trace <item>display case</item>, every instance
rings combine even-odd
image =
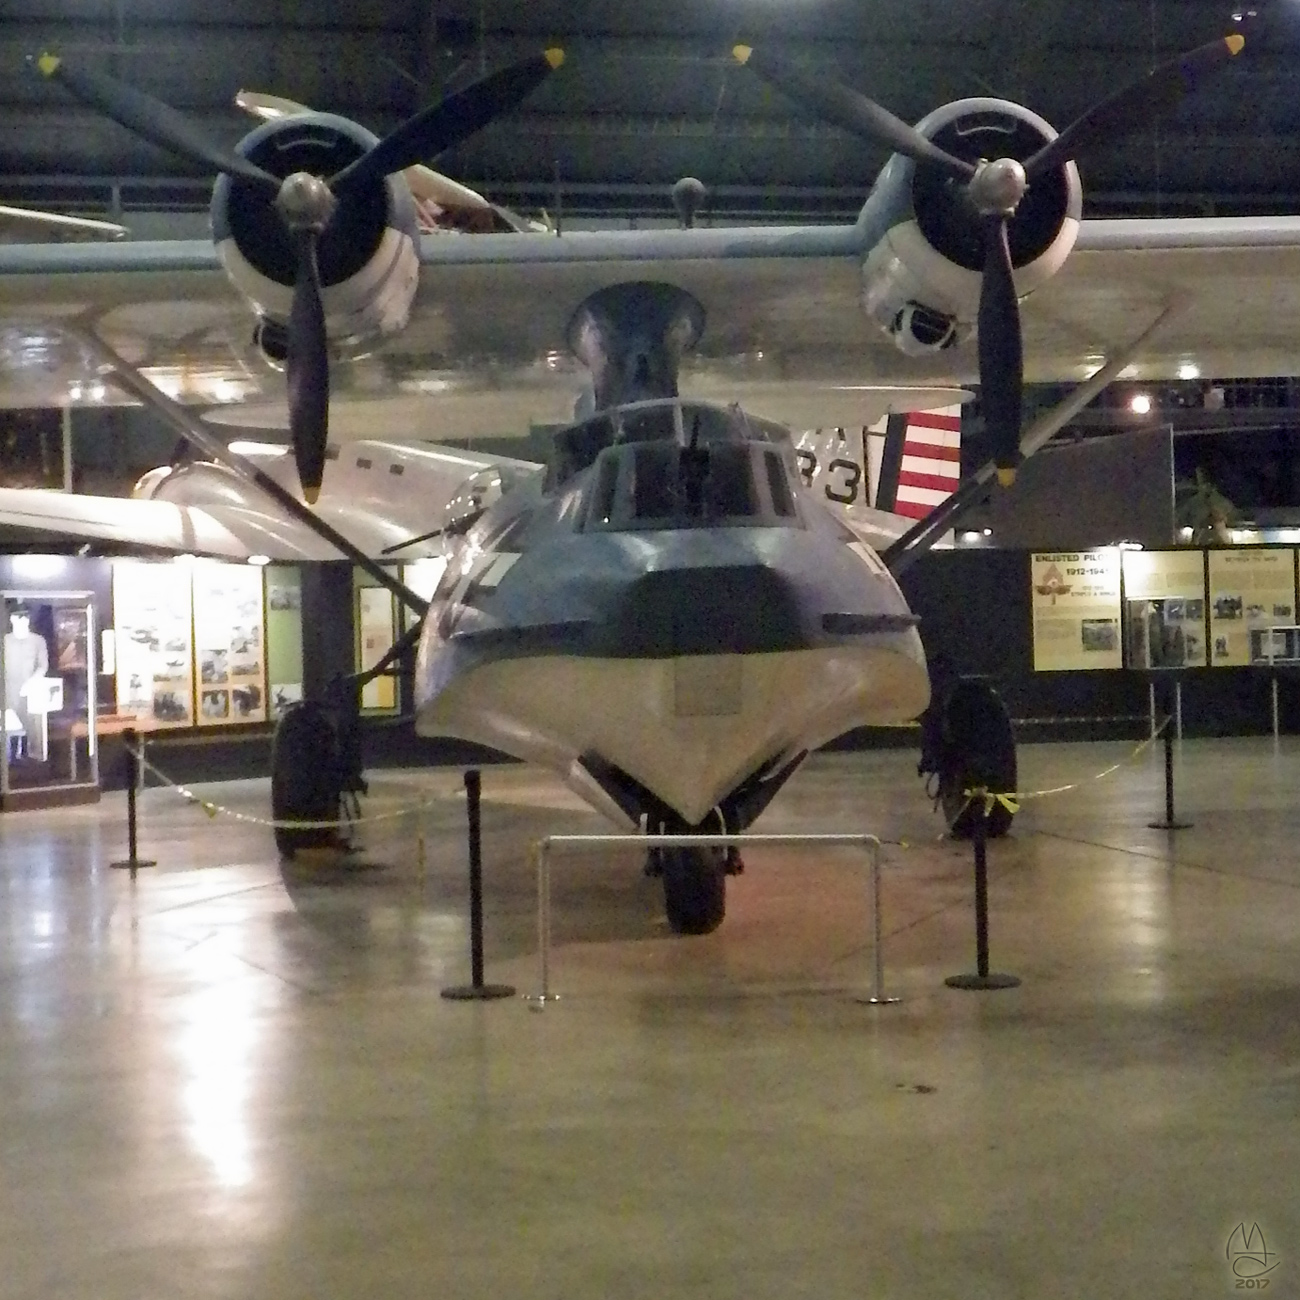
[[[0,749],[0,803],[6,808],[35,807],[63,803],[94,801],[98,796],[98,754],[94,722],[96,714],[96,628],[92,593],[81,591],[57,592],[3,591],[4,636],[0,642],[0,677],[3,681],[3,745]]]

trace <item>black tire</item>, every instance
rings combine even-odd
[[[332,827],[298,828],[276,826],[273,835],[281,856],[291,859],[298,849],[335,846],[339,841],[338,822],[342,789],[339,739],[334,722],[326,709],[310,701],[290,706],[277,725],[272,748],[272,809],[275,820],[334,822]]]
[[[725,917],[726,864],[725,851],[711,849],[667,848],[659,851],[666,910],[670,926],[675,933],[685,935],[704,935],[716,930]]]
[[[959,681],[945,702],[942,720],[944,760],[939,773],[939,796],[944,815],[953,838],[971,838],[980,809],[967,798],[966,791],[981,786],[993,792],[1015,792],[1017,785],[1017,763],[1014,733],[1009,715],[997,691],[981,681]],[[986,832],[988,839],[1004,836],[1012,825],[1014,814],[1003,804],[996,801],[988,814]]]

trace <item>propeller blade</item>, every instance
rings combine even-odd
[[[301,487],[309,506],[316,503],[323,476],[328,429],[329,377],[327,334],[316,253],[317,235],[312,229],[295,232],[298,256],[297,274],[288,327],[288,345],[286,361],[290,434]]]
[[[34,61],[42,76],[60,81],[74,96],[146,139],[176,155],[205,167],[250,181],[274,192],[279,191],[279,179],[232,151],[220,146],[181,114],[164,103],[107,75],[82,68],[73,68],[56,55],[46,53]]]
[[[1087,111],[1034,154],[1024,166],[1029,179],[1064,163],[1093,145],[1114,140],[1141,128],[1176,105],[1188,92],[1194,89],[1199,79],[1231,59],[1244,48],[1245,38],[1239,34],[1233,34],[1166,61],[1148,74]]]
[[[550,73],[562,64],[564,55],[561,49],[553,48],[495,72],[408,119],[363,155],[331,178],[330,186],[340,198],[348,188],[362,185],[414,165],[460,142],[524,100]]]
[[[839,126],[854,135],[872,140],[921,163],[932,164],[963,180],[969,180],[974,174],[974,166],[935,145],[918,131],[870,99],[831,80],[817,78],[779,57],[744,45],[733,47],[733,56],[817,117]]]
[[[981,404],[1000,483],[1010,486],[1021,458],[1020,450],[1023,373],[1023,346],[1018,302],[1013,278],[1006,215],[995,215],[983,219],[986,254],[978,313],[978,350]]]

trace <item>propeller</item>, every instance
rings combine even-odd
[[[1071,161],[1087,148],[1110,142],[1140,128],[1177,104],[1200,80],[1240,52],[1245,38],[1236,32],[1164,62],[1149,73],[1088,110],[1024,162],[1008,157],[972,163],[953,155],[867,97],[823,77],[816,77],[778,56],[743,45],[734,46],[733,56],[815,115],[862,138],[870,139],[963,183],[971,221],[978,222],[984,253],[977,323],[981,399],[1000,483],[1010,486],[1020,459],[1023,353],[1022,331],[1008,236],[1009,225],[1033,180]]]
[[[364,154],[327,179],[302,171],[280,178],[208,138],[198,127],[166,104],[105,74],[73,66],[50,52],[33,61],[42,76],[60,81],[74,96],[153,143],[186,160],[246,181],[271,198],[293,238],[297,267],[288,325],[287,381],[291,438],[303,495],[310,505],[317,500],[323,475],[328,432],[329,375],[328,340],[318,260],[319,241],[337,209],[368,186],[455,145],[519,103],[564,61],[563,50],[552,48],[498,70],[409,118]]]

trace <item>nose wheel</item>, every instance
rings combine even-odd
[[[725,848],[680,848],[650,849],[646,868],[647,874],[661,876],[667,917],[673,933],[684,935],[704,935],[715,931],[724,919],[726,880],[731,860]]]

